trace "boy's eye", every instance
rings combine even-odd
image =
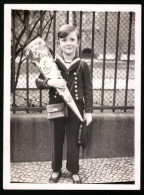
[[[71,39],[71,41],[74,41],[76,39]]]
[[[62,39],[62,42],[65,42],[66,40],[67,39]]]

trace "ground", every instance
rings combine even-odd
[[[134,158],[132,157],[124,157],[120,158],[98,158],[84,159],[80,159],[80,169],[79,173],[83,183],[85,184],[92,183],[130,183],[130,182],[134,183],[135,178],[134,177]],[[45,184],[49,183],[49,179],[52,173],[51,165],[51,161],[42,162],[27,162],[11,163],[11,182],[14,183],[28,183]],[[62,176],[59,181],[58,183],[70,184],[72,181],[70,174],[65,167],[66,163],[65,159],[63,162],[62,172]]]

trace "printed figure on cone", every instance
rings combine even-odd
[[[64,98],[58,93],[57,89],[65,89],[65,85],[70,90],[72,83],[74,83],[73,87],[71,91],[71,95],[81,116],[82,116],[87,126],[91,123],[92,119],[93,105],[93,100],[92,85],[90,77],[90,71],[87,63],[83,61],[82,66],[80,64],[82,60],[77,56],[77,50],[79,46],[79,33],[76,27],[70,24],[66,24],[61,26],[58,32],[58,44],[61,51],[61,55],[55,59],[56,65],[62,76],[63,77],[57,78],[52,78],[46,79],[42,73],[37,80],[36,78],[36,83],[37,87],[43,89],[49,88],[49,104],[55,104],[59,103],[64,102]],[[78,139],[79,127],[82,120],[78,117],[70,107],[68,107],[68,118],[58,118],[54,120],[54,141],[53,139],[54,144],[52,158],[52,168],[53,172],[49,180],[54,183],[58,182],[59,178],[61,177],[61,173],[63,153],[63,146],[65,134],[67,135],[67,160],[66,167],[69,172],[71,172],[71,176],[74,183],[82,183],[81,179],[79,175],[79,148]],[[78,67],[80,69],[77,71]]]

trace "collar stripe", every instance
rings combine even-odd
[[[80,61],[80,58],[75,58],[77,59],[74,59],[70,65],[68,70],[70,70],[74,65]],[[60,56],[56,59],[59,60],[62,65],[63,65],[65,69],[67,69],[67,65],[62,58],[62,56],[61,58]]]

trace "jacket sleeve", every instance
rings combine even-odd
[[[41,73],[39,76],[35,81],[36,87],[39,89],[49,89],[49,86],[47,84],[48,79],[45,79]]]
[[[87,63],[84,62],[83,67],[83,78],[84,90],[84,94],[85,108],[85,112],[88,113],[92,113],[93,111],[93,92],[91,79],[90,74],[90,70],[87,64]]]

